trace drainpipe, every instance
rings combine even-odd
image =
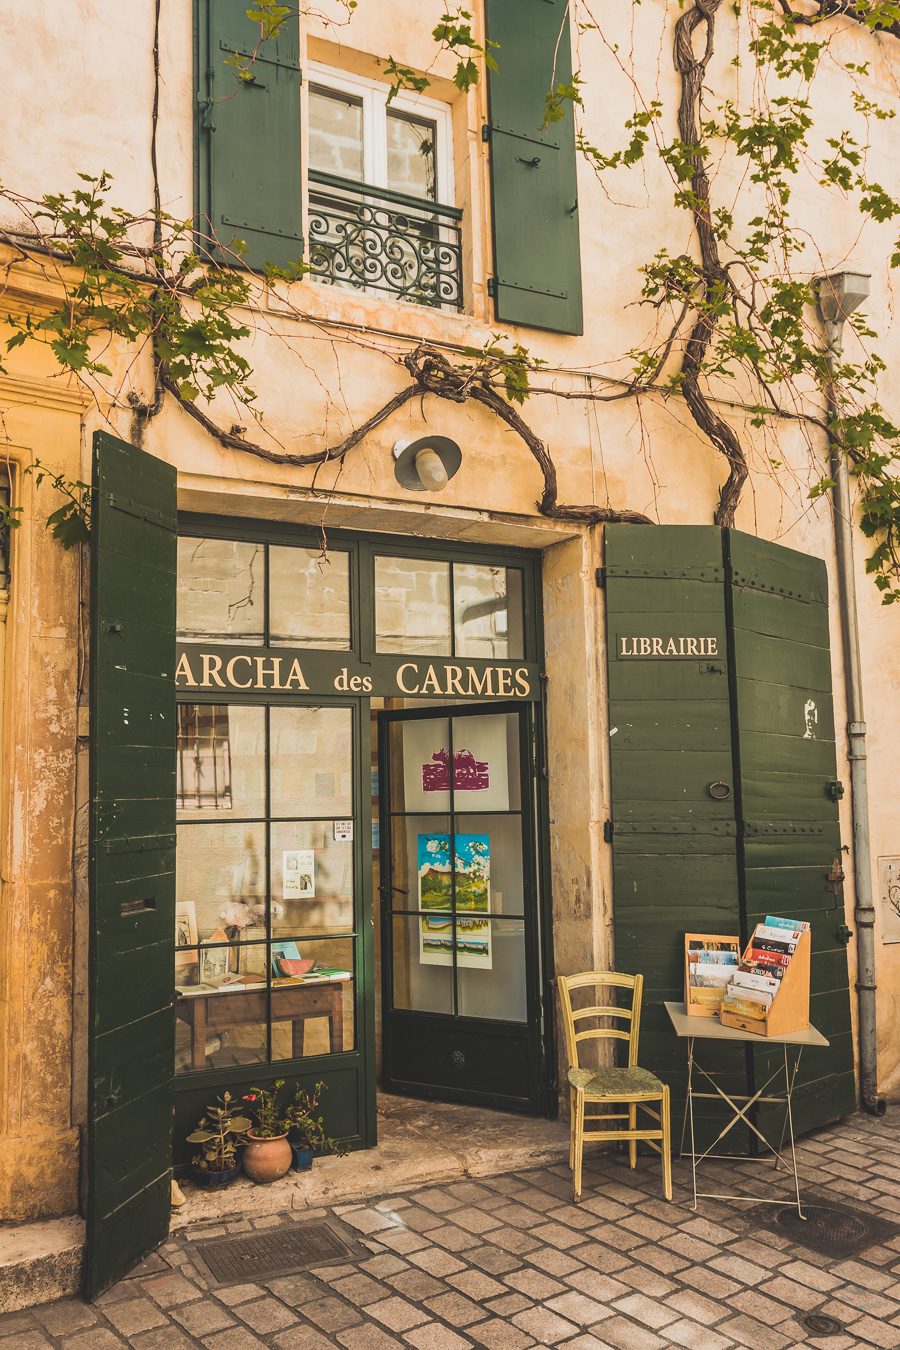
[[[877,1061],[874,908],[869,822],[866,737],[852,535],[852,512],[847,459],[832,430],[839,413],[835,374],[841,357],[843,328],[846,319],[869,294],[870,280],[866,273],[840,272],[816,280],[818,311],[826,334],[828,367],[831,374],[826,387],[832,504],[847,704],[856,925],[858,1024],[861,1102],[866,1111],[879,1116],[885,1113],[886,1103],[877,1091]]]

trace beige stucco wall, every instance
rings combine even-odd
[[[238,422],[270,449],[305,453],[334,444],[408,382],[398,359],[418,340],[478,348],[498,330],[545,362],[523,414],[554,454],[563,502],[635,508],[664,523],[710,522],[725,468],[676,397],[592,403],[583,396],[611,391],[603,378],[626,373],[622,353],[648,339],[654,317],[637,304],[638,268],[660,248],[690,248],[690,230],[656,161],[598,183],[584,162],[578,168],[586,333],[581,339],[505,327],[492,320],[485,284],[491,269],[483,85],[464,95],[453,88],[450,58],[435,55],[430,31],[444,8],[442,0],[362,0],[351,20],[338,0],[321,0],[303,24],[303,65],[313,58],[373,77],[388,54],[433,76],[429,95],[452,106],[456,201],[465,208],[466,314],[448,314],[304,282],[260,287],[246,350],[254,366],[260,423],[221,394],[211,412],[224,429]],[[314,472],[277,466],[221,447],[170,401],[145,431],[145,449],[178,466],[182,506],[281,520],[545,548],[552,859],[557,947],[561,969],[607,959],[610,953],[611,863],[601,830],[607,810],[601,605],[592,577],[600,544],[592,532],[546,522],[534,509],[542,478],[523,443],[482,408],[428,399],[411,401],[339,464]],[[29,1135],[37,1112],[69,1153],[74,1149],[65,1035],[73,1020],[71,822],[77,698],[77,565],[37,528],[25,479],[26,524],[17,532],[6,714],[9,723],[2,933],[18,974],[3,986],[5,1049],[0,1067],[15,1090],[0,1093],[0,1128],[15,1142]],[[34,0],[25,25],[18,7],[0,0],[0,40],[7,55],[0,110],[5,127],[3,182],[29,196],[73,188],[77,172],[111,172],[114,201],[139,214],[151,204],[152,4],[123,8],[112,0]],[[584,130],[608,151],[624,143],[623,120],[633,111],[632,61],[639,86],[664,102],[663,140],[675,135],[671,26],[680,10],[673,0],[602,7],[609,47],[589,32],[578,39],[585,83]],[[82,465],[91,430],[103,425],[130,435],[129,392],[151,393],[148,355],[113,350],[101,408],[60,390],[46,361],[27,349],[12,356],[12,375],[33,381],[31,403],[0,389],[3,438],[24,462],[36,454],[68,472]],[[829,503],[805,496],[822,471],[823,437],[784,420],[760,434],[737,407],[721,407],[746,440],[752,471],[738,515],[738,527],[825,558],[836,590]],[[900,853],[900,808],[892,776],[897,729],[900,608],[884,609],[864,573],[865,544],[857,539],[857,569],[868,721],[873,858]],[[886,262],[894,241],[890,225],[861,227],[856,207],[823,195],[813,172],[802,174],[796,192],[805,250],[795,269],[815,273],[847,263],[872,273],[871,317],[891,371],[900,365],[900,336]],[[158,152],[162,204],[178,217],[193,210],[192,6],[162,0]],[[404,493],[393,478],[392,444],[437,429],[463,446],[462,469],[440,496]],[[880,1086],[900,1091],[900,945],[883,945],[878,917]],[[710,82],[724,98],[747,95],[752,67],[730,64],[748,42],[747,20],[722,9]],[[893,101],[900,44],[853,30],[840,39],[850,60],[870,62],[873,95]],[[816,81],[816,145],[853,122],[849,84],[831,64]],[[870,173],[889,185],[900,180],[900,140],[891,121],[871,126]],[[715,187],[717,198],[745,221],[760,207],[738,164],[724,163]],[[849,779],[843,723],[839,624],[832,608],[841,777]],[[58,918],[31,941],[27,887],[37,887]],[[25,1065],[52,1065],[51,1109],[25,1073]],[[47,998],[26,1022],[22,997],[39,970]],[[29,711],[30,679],[55,690],[54,702]],[[65,1208],[73,1192],[63,1194],[40,1202],[45,1209]],[[850,839],[848,799],[844,799],[844,838]],[[852,929],[852,883],[847,882],[847,914]]]

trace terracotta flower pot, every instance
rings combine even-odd
[[[286,1133],[275,1137],[257,1138],[252,1129],[247,1131],[247,1144],[243,1151],[242,1162],[244,1170],[248,1177],[258,1184],[265,1184],[284,1177],[291,1167],[293,1156],[291,1146]]]

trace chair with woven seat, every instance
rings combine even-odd
[[[670,1137],[670,1094],[668,1086],[637,1064],[643,978],[612,972],[590,972],[558,978],[567,1053],[570,1106],[570,1145],[569,1166],[572,1171],[575,1201],[581,1197],[584,1142],[628,1142],[630,1168],[636,1168],[638,1142],[645,1142],[661,1156],[665,1199],[672,1200]],[[628,1042],[628,1066],[589,1068],[580,1064],[579,1047],[585,1042],[605,1039],[622,1040]],[[604,995],[619,989],[631,991],[630,1008],[602,1001]],[[627,1106],[625,1111],[586,1115],[587,1106]],[[595,1125],[602,1121],[627,1121],[627,1127],[586,1130],[585,1125]],[[587,1006],[573,1006],[573,991],[591,990]],[[637,1115],[639,1109],[656,1121],[656,1126],[638,1127]],[[610,1024],[619,1020],[628,1028]]]

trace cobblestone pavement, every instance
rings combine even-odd
[[[663,1201],[655,1158],[642,1158],[633,1174],[622,1154],[597,1155],[586,1172],[583,1203],[572,1204],[568,1170],[558,1166],[442,1185],[331,1211],[356,1230],[366,1254],[351,1264],[325,1266],[282,1278],[220,1287],[200,1273],[197,1240],[311,1219],[313,1212],[273,1215],[184,1231],[92,1306],[70,1299],[0,1318],[0,1346],[15,1350],[110,1350],[121,1345],[156,1350],[201,1346],[211,1350],[323,1350],[334,1345],[349,1350],[519,1350],[538,1345],[570,1350],[651,1350],[668,1345],[713,1350],[736,1346],[767,1350],[799,1345],[830,1350],[859,1346],[900,1347],[900,1235],[844,1260],[829,1259],[767,1228],[777,1210],[701,1199],[696,1215],[690,1208],[688,1167],[677,1163],[674,1204]],[[805,1184],[870,1214],[900,1220],[900,1118],[900,1113],[881,1120],[860,1116],[802,1140],[800,1151]],[[774,1181],[773,1169],[718,1163],[715,1178],[729,1190]],[[800,1320],[811,1311],[838,1319],[844,1330],[818,1338]]]

